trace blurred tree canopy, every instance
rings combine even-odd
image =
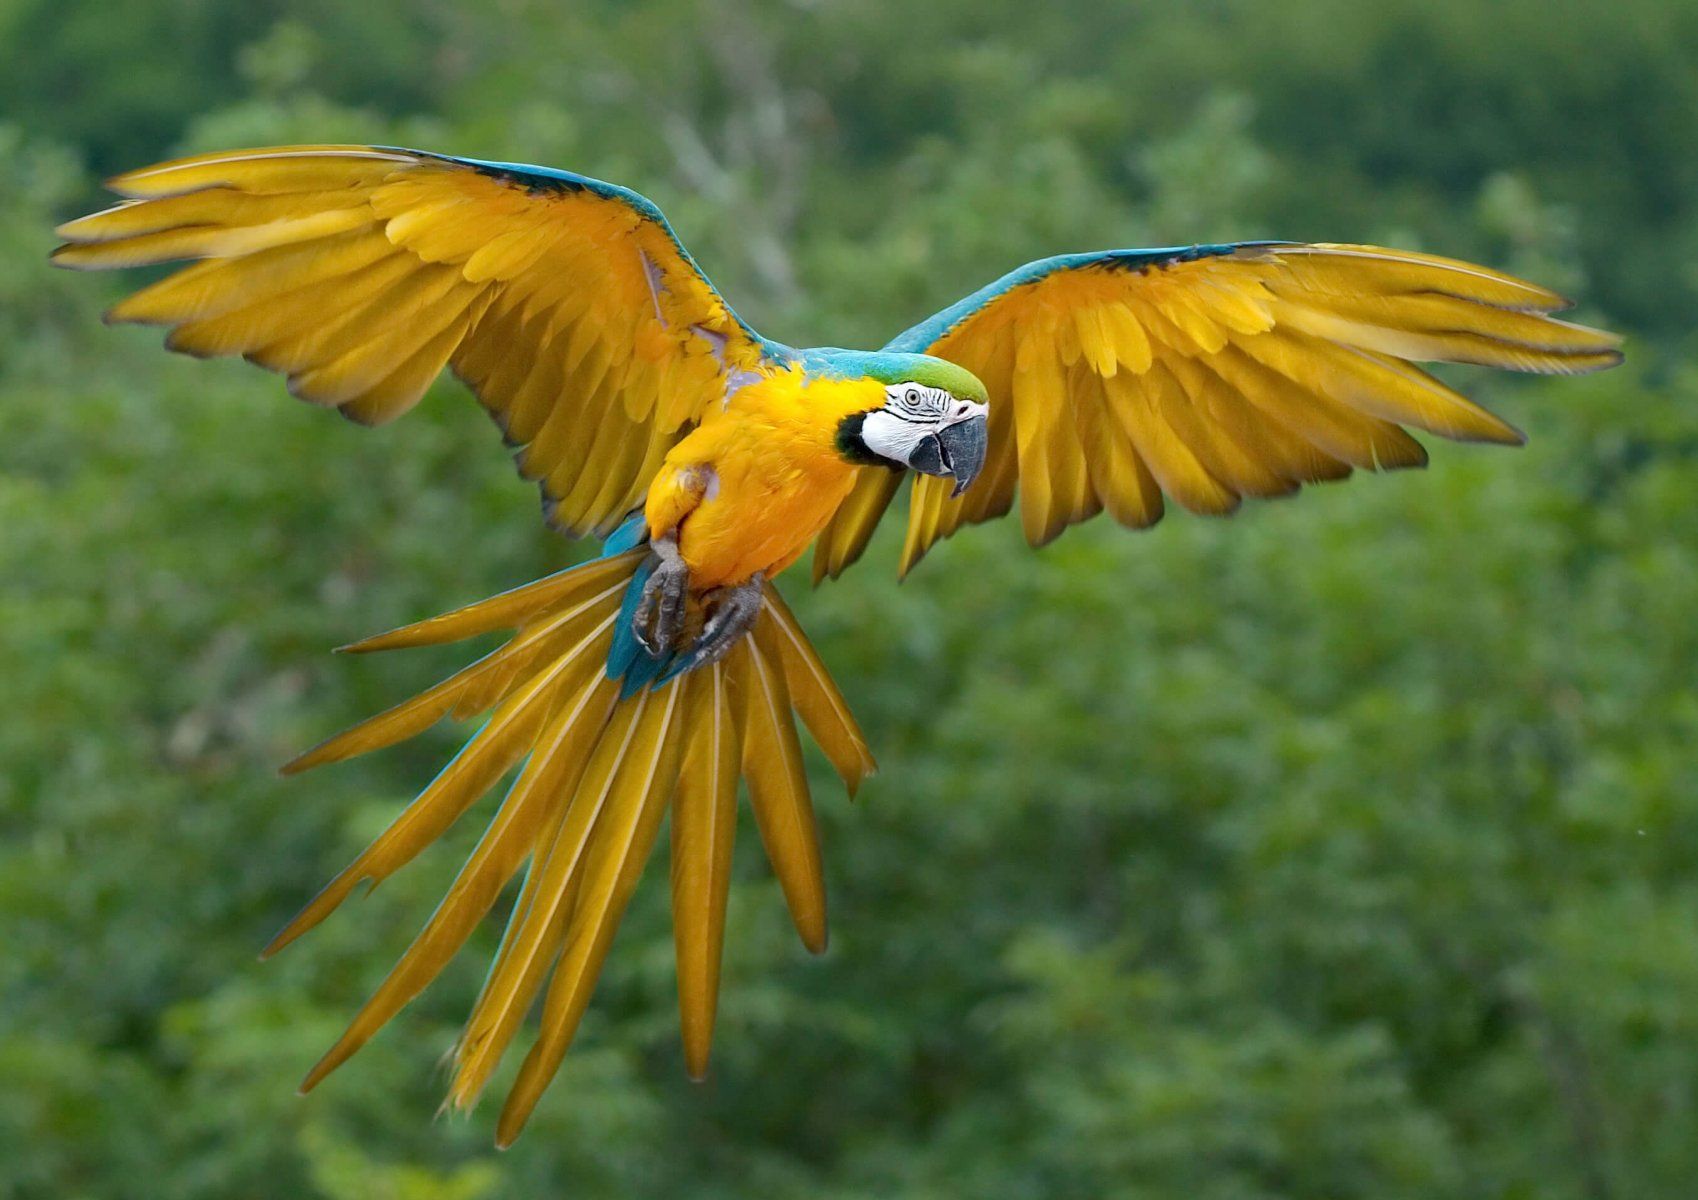
[[[1698,374],[1690,366],[1698,273],[1698,0],[1317,0],[1176,5],[865,0],[288,2],[0,0],[0,672],[0,1196],[462,1200],[539,1196],[1668,1200],[1698,1180],[1698,511]],[[798,948],[752,837],[740,847],[716,1060],[706,1085],[687,1083],[677,1048],[665,887],[641,889],[579,1042],[528,1134],[504,1157],[488,1152],[492,1114],[431,1122],[444,1051],[478,983],[494,929],[361,1057],[305,1101],[293,1086],[422,921],[475,835],[474,820],[415,867],[264,968],[252,953],[452,752],[459,730],[300,781],[272,772],[288,754],[457,666],[458,652],[334,662],[324,648],[531,579],[575,553],[542,531],[488,424],[449,382],[398,426],[371,437],[295,403],[258,371],[163,356],[152,333],[98,323],[119,283],[49,270],[50,224],[96,202],[99,174],[185,151],[287,141],[387,141],[572,167],[649,193],[746,317],[778,339],[870,345],[1024,259],[1061,250],[1258,236],[1385,241],[1490,261],[1571,291],[1631,338],[1629,367],[1587,381],[1466,380],[1534,439],[1521,453],[1439,445],[1430,472],[1360,480],[1216,523],[1178,515],[1141,537],[1096,522],[1033,556],[1010,527],[964,533],[897,589],[888,538],[840,585],[792,594],[871,735],[885,770],[853,806],[817,777],[836,928],[823,960]]]

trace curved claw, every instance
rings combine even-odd
[[[657,657],[676,645],[684,627],[689,583],[689,568],[675,552],[670,555],[663,552],[659,563],[646,581],[632,621],[633,632],[640,645],[652,657]]]
[[[750,631],[758,618],[763,604],[764,572],[758,572],[744,583],[733,587],[719,589],[708,597],[713,610],[689,656],[692,666],[709,665],[722,659],[743,635]]]

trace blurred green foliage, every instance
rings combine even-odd
[[[1698,271],[1698,1],[1314,0],[1286,3],[656,3],[0,0],[0,756],[0,1196],[460,1200],[539,1196],[1671,1200],[1698,1180],[1698,514],[1698,375],[1688,365]],[[752,836],[740,846],[718,1049],[707,1084],[686,1082],[676,1042],[665,887],[642,888],[576,1050],[520,1145],[490,1153],[491,1113],[432,1122],[445,1051],[478,983],[494,930],[353,1064],[304,1101],[293,1085],[423,920],[476,832],[472,827],[270,965],[252,953],[436,769],[460,731],[287,783],[272,768],[296,749],[425,685],[462,654],[331,661],[325,647],[519,583],[566,561],[480,414],[447,382],[416,415],[372,437],[286,400],[278,382],[242,366],[170,359],[147,331],[101,328],[96,313],[121,283],[49,270],[50,224],[95,202],[98,174],[192,149],[347,138],[560,164],[636,186],[658,200],[745,316],[781,340],[869,345],[1024,259],[1061,250],[1262,235],[1387,241],[1488,260],[1573,291],[1632,338],[1628,368],[1586,381],[1468,380],[1534,439],[1523,453],[1439,445],[1430,472],[1356,481],[1214,523],[1179,515],[1141,537],[1096,522],[1034,556],[1008,527],[965,533],[897,589],[889,536],[845,582],[795,599],[879,750],[884,771],[852,806],[817,776],[836,924],[831,952],[813,961],[797,947]]]

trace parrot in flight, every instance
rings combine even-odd
[[[511,640],[428,690],[320,744],[285,767],[293,772],[393,745],[447,717],[488,719],[425,790],[273,940],[269,955],[327,917],[361,882],[382,880],[409,862],[511,772],[514,777],[480,841],[420,934],[302,1086],[318,1084],[427,985],[522,872],[495,960],[452,1055],[451,1105],[474,1104],[540,996],[540,1025],[498,1118],[498,1144],[516,1138],[568,1050],[628,900],[667,815],[683,1057],[692,1077],[705,1073],[715,1018],[739,783],[801,941],[817,953],[827,942],[821,856],[796,717],[852,794],[875,764],[849,707],[772,581],[811,547],[815,583],[852,565],[908,477],[904,575],[940,539],[1014,508],[1033,547],[1102,511],[1133,530],[1154,525],[1169,501],[1210,516],[1361,470],[1421,467],[1428,453],[1405,426],[1454,440],[1520,444],[1523,435],[1414,363],[1468,363],[1542,374],[1585,374],[1620,362],[1616,337],[1551,316],[1568,302],[1547,289],[1468,262],[1369,246],[1268,241],[1063,254],[1026,264],[908,329],[879,350],[797,349],[761,336],[731,310],[652,202],[631,190],[568,171],[382,146],[314,145],[215,153],[136,170],[109,182],[120,204],[60,226],[59,266],[99,270],[195,260],[115,304],[110,320],[169,326],[168,348],[197,356],[237,355],[287,376],[289,392],[369,426],[402,416],[448,366],[494,419],[558,532],[602,541],[599,557],[483,601],[347,646],[354,653],[437,644],[507,629]]]

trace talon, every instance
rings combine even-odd
[[[695,666],[705,666],[717,662],[727,654],[740,638],[750,631],[758,618],[763,602],[764,572],[758,572],[745,583],[732,587],[718,589],[706,598],[714,608],[691,652]]]
[[[660,561],[646,581],[632,620],[633,634],[649,657],[657,657],[677,643],[684,626],[689,586],[689,569],[678,553],[675,539],[667,538],[652,543]]]

